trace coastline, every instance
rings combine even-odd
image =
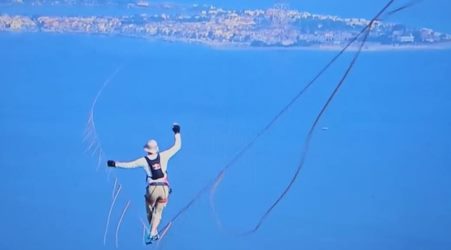
[[[319,51],[333,52],[342,50],[345,44],[336,45],[320,44],[308,46],[279,46],[275,45],[261,46],[253,46],[249,43],[239,43],[215,41],[205,41],[193,39],[167,38],[169,37],[142,36],[136,35],[115,33],[77,32],[45,31],[32,30],[34,31],[18,31],[16,32],[0,31],[0,34],[45,34],[62,35],[85,36],[94,36],[110,38],[119,37],[131,39],[138,39],[153,42],[174,43],[181,44],[202,46],[218,50],[270,50]],[[405,44],[401,45],[397,44],[379,44],[368,42],[365,45],[362,49],[362,52],[375,52],[398,51],[415,51],[438,50],[447,50],[451,49],[451,41],[446,41],[444,42],[425,44]],[[350,52],[358,51],[359,41],[355,41],[346,51]]]

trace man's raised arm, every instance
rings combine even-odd
[[[176,123],[175,122],[172,129],[174,133],[174,137],[175,141],[173,146],[166,151],[167,152],[169,157],[171,157],[180,150],[182,142],[181,141],[180,129],[180,125]]]

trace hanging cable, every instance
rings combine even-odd
[[[338,88],[332,93],[330,101],[328,100],[313,124],[306,141],[305,147],[301,159],[301,161],[297,169],[288,185],[282,193],[264,214],[254,228],[243,234],[247,234],[255,232],[260,227],[264,220],[272,210],[288,192],[292,185],[295,181],[304,163],[305,157],[308,151],[308,145],[318,122],[351,70],[360,54],[365,43],[369,35],[371,27],[387,10],[394,2],[394,0],[390,0],[362,30],[347,43],[345,47],[336,54],[315,76],[312,80],[308,82],[306,86],[297,93],[270,121],[265,127],[258,132],[256,136],[239,151],[219,172],[214,180],[205,186],[183,207],[179,211],[163,228],[165,235],[166,235],[169,229],[180,216],[189,209],[202,194],[208,190],[210,190],[210,198],[211,204],[214,204],[213,200],[216,188],[217,188],[222,180],[227,169],[236,163],[255,143],[260,137],[266,133],[287,110],[304,94],[307,89],[311,87],[322,74],[358,39],[361,35],[365,33],[364,38],[358,49],[358,51],[355,55],[345,74],[337,86]],[[412,1],[400,7],[386,13],[385,16],[389,16],[401,11],[418,3],[420,1]],[[213,205],[212,209],[218,219]]]

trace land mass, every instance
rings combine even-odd
[[[65,15],[21,15],[5,13],[0,13],[0,32],[41,32],[64,33],[93,34],[147,38],[169,41],[191,43],[196,43],[219,47],[271,48],[276,47],[323,49],[337,49],[341,48],[357,35],[363,28],[369,24],[371,20],[360,18],[344,18],[328,15],[318,15],[304,11],[294,10],[282,5],[266,9],[240,10],[227,10],[211,6],[203,6],[193,5],[188,8],[179,9],[168,6],[164,8],[158,8],[145,1],[127,2],[126,7],[132,9],[141,9],[141,13],[130,15],[69,16]],[[392,49],[406,49],[451,48],[451,35],[439,32],[426,28],[410,28],[400,24],[386,23],[375,21],[372,26],[365,49],[369,50]],[[31,2],[31,7],[36,6],[37,2]],[[39,5],[47,2],[38,1]],[[19,0],[17,4],[23,4]]]

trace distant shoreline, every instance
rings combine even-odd
[[[240,50],[240,49],[247,50],[295,50],[318,51],[339,51],[343,49],[346,45],[326,45],[300,46],[261,46],[261,47],[246,45],[236,45],[230,44],[230,45],[211,43],[208,44],[204,43],[197,43],[195,44],[204,45],[210,47],[214,49],[235,50],[233,49]],[[397,51],[429,50],[446,50],[451,49],[451,42],[443,42],[445,43],[426,45],[392,45],[366,44],[362,49],[362,51],[370,52]],[[358,51],[358,42],[354,42],[355,45],[351,45],[346,51]],[[180,41],[171,41],[173,42],[184,43]]]
[[[222,42],[206,42],[194,40],[171,39],[156,37],[135,36],[124,34],[108,34],[94,33],[72,32],[43,32],[37,31],[29,32],[27,31],[11,32],[0,31],[0,34],[37,34],[60,35],[83,36],[94,37],[117,38],[137,39],[152,42],[156,42],[192,45],[196,45],[218,50],[268,50],[283,50],[290,51],[288,50],[311,51],[322,51],[331,52],[340,51],[344,48],[346,44],[336,45],[327,45],[297,46],[253,46],[249,44],[242,43]],[[407,45],[386,45],[370,43],[365,44],[361,51],[366,52],[375,52],[398,51],[408,51],[447,50],[451,49],[451,42],[443,42],[427,45],[422,44],[418,45],[409,44]],[[358,50],[359,41],[355,41],[352,45],[348,47],[346,51],[353,52]]]
[[[170,39],[150,37],[136,37],[124,35],[120,35],[123,37],[138,38],[151,41],[158,41],[170,43],[188,44],[186,45],[194,44],[220,50],[294,50],[317,51],[341,51],[347,44],[335,45],[323,45],[301,46],[254,46],[242,43],[207,42],[191,40],[184,41],[177,39]],[[366,43],[362,50],[362,51],[371,52],[397,51],[440,50],[446,50],[451,49],[451,42],[446,42],[436,43],[428,45],[421,44],[417,45],[410,44],[408,45],[387,45],[370,43]],[[359,46],[359,41],[355,41],[346,51],[357,51]]]

